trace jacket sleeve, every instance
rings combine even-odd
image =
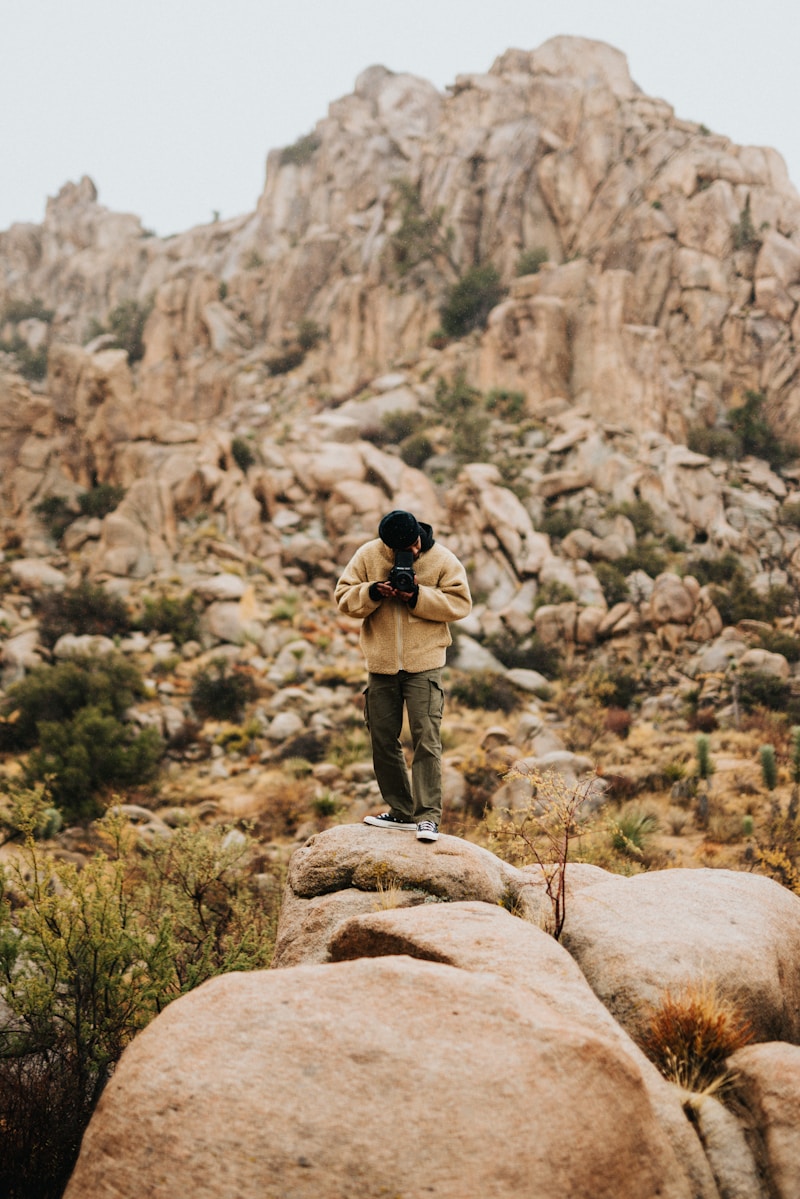
[[[417,601],[413,609],[414,616],[420,619],[441,622],[450,622],[459,620],[468,615],[473,606],[465,569],[458,559],[451,554],[445,564],[437,586],[420,585]]]
[[[380,598],[376,600],[370,596],[370,585],[376,580],[370,580],[367,576],[365,555],[359,549],[345,568],[335,587],[334,597],[339,610],[347,615],[358,618],[365,618],[377,609],[382,601]]]

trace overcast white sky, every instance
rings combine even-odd
[[[533,49],[555,34],[573,34],[607,41],[626,53],[633,78],[645,92],[666,99],[681,117],[698,121],[740,143],[773,146],[785,157],[794,184],[800,189],[800,4],[792,0],[455,0],[0,0],[0,231],[16,221],[42,221],[46,202],[66,182],[89,174],[107,208],[139,214],[145,226],[164,236],[211,220],[216,210],[224,218],[251,211],[263,187],[266,152],[311,130],[332,100],[352,91],[357,74],[374,63],[420,75],[442,89],[459,74],[485,71],[507,47]]]

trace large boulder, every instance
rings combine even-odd
[[[541,892],[521,870],[507,864],[490,852],[457,837],[442,835],[433,845],[418,842],[414,836],[360,825],[341,825],[311,837],[291,858],[279,924],[273,965],[281,966],[329,960],[329,941],[339,924],[349,916],[365,912],[365,894],[373,908],[385,903],[387,892],[413,902],[448,902],[470,900],[515,906],[538,921],[543,908]]]
[[[776,1199],[793,1199],[797,1195],[800,1176],[800,1047],[774,1042],[747,1046],[734,1054],[728,1062],[733,1074],[736,1099],[748,1112],[767,1160],[769,1177]]]
[[[271,1194],[303,1199],[390,1195],[451,1197],[561,1194],[580,1199],[690,1199],[698,1193],[657,1119],[639,1071],[621,1054],[616,1040],[554,1011],[552,1006],[494,976],[400,956],[223,976],[172,1003],[126,1050],[87,1131],[65,1199],[168,1199],[180,1194],[258,1199]]]
[[[641,1035],[650,1006],[659,1004],[667,989],[679,990],[688,983],[713,985],[718,996],[734,1002],[750,1022],[758,1041],[777,1040],[800,1043],[800,898],[768,878],[750,873],[705,869],[676,869],[641,874],[630,878],[614,877],[573,895],[567,907],[562,943],[577,961],[593,989],[623,1026],[634,1036]]]

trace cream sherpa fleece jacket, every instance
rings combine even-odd
[[[394,561],[394,552],[378,538],[360,547],[346,567],[335,587],[335,599],[340,610],[350,616],[364,618],[359,641],[369,673],[394,674],[401,670],[415,673],[444,666],[447,647],[453,642],[447,623],[463,618],[470,612],[472,604],[466,573],[463,566],[453,553],[435,542],[418,556],[414,567],[420,592],[413,608],[399,600],[387,598],[371,599],[369,592],[371,584],[386,580]]]

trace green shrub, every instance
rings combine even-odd
[[[106,591],[102,587],[84,580],[72,587],[66,587],[63,591],[47,593],[37,606],[40,638],[45,645],[52,648],[61,636],[69,633],[77,635],[91,634],[113,638],[127,633],[131,626],[130,615],[123,599]]]
[[[791,611],[794,601],[794,596],[791,589],[781,586],[771,587],[765,596],[760,595],[748,580],[743,570],[739,569],[731,578],[726,587],[711,586],[712,599],[725,625],[734,625],[742,620],[749,619],[770,623],[787,610]]]
[[[594,572],[600,584],[608,606],[612,607],[618,603],[627,601],[629,597],[629,590],[627,581],[623,573],[616,564],[602,561],[594,564]]]
[[[306,350],[298,343],[288,345],[268,358],[266,364],[269,374],[273,376],[278,376],[290,372],[304,361]]]
[[[34,511],[40,518],[54,541],[59,542],[66,529],[76,518],[77,514],[71,507],[66,499],[59,495],[48,495],[35,505]]]
[[[27,319],[37,319],[49,324],[53,321],[54,311],[45,307],[43,301],[37,297],[29,300],[9,300],[0,313],[0,325],[10,322],[15,324]]]
[[[407,179],[396,179],[394,185],[399,208],[400,224],[391,241],[391,249],[394,265],[401,278],[407,275],[422,262],[440,259],[457,275],[459,270],[452,256],[453,228],[443,226],[445,208],[439,206],[430,214],[423,207],[419,185]]]
[[[687,437],[687,446],[693,452],[714,458],[720,458],[731,461],[737,460],[741,455],[741,441],[732,430],[724,428],[709,428],[705,426],[696,426],[688,430]]]
[[[739,678],[739,700],[744,710],[749,712],[758,707],[763,707],[778,712],[785,712],[791,697],[791,683],[773,675],[758,671],[744,671]]]
[[[398,410],[384,414],[381,424],[381,438],[384,444],[397,445],[414,433],[419,423],[419,416],[415,413]]]
[[[519,420],[525,413],[525,396],[523,392],[519,391],[493,388],[487,393],[485,401],[486,409],[509,421]]]
[[[116,509],[124,497],[125,491],[123,487],[107,483],[102,483],[81,494],[78,499],[81,515],[101,519]]]
[[[465,371],[460,370],[449,385],[443,377],[437,380],[435,395],[435,408],[441,417],[447,419],[453,418],[460,419],[467,413],[473,411],[482,404],[483,397],[481,392],[467,383]]]
[[[83,1133],[98,1098],[126,1045],[171,1001],[219,973],[268,967],[274,943],[282,878],[274,867],[274,887],[265,893],[254,888],[247,868],[253,842],[227,828],[182,829],[151,846],[145,856],[134,852],[131,834],[116,816],[102,822],[108,853],[94,855],[80,871],[71,863],[52,861],[29,838],[22,861],[6,873],[17,895],[14,912],[2,899],[3,881],[0,874],[0,994],[15,1018],[0,1028],[0,1193],[12,1199],[58,1199],[72,1170]]]
[[[148,318],[152,310],[152,302],[141,304],[135,300],[126,300],[114,308],[109,314],[105,325],[94,320],[90,329],[88,340],[93,340],[98,336],[109,333],[114,337],[114,347],[126,350],[130,364],[140,361],[144,355],[143,333]]]
[[[759,636],[761,647],[769,652],[781,654],[791,663],[800,661],[800,639],[780,630],[771,629],[762,631]]]
[[[747,250],[757,251],[761,245],[761,240],[757,235],[752,219],[750,195],[748,195],[744,207],[741,211],[739,221],[731,226],[731,233],[734,251]]]
[[[176,645],[182,645],[189,641],[197,640],[200,636],[199,621],[199,604],[193,593],[178,597],[170,596],[144,597],[144,611],[139,623],[143,631],[169,635]]]
[[[612,822],[611,833],[612,848],[626,856],[639,858],[645,853],[654,834],[658,832],[659,822],[656,813],[633,808],[619,814]]]
[[[534,612],[544,606],[572,602],[576,600],[575,592],[567,585],[557,580],[550,580],[540,585],[536,595],[533,607]]]
[[[538,273],[542,265],[549,260],[549,253],[545,247],[539,246],[529,249],[523,250],[517,262],[515,272],[517,276],[531,275]]]
[[[146,787],[156,779],[164,747],[160,735],[152,727],[135,734],[117,718],[92,705],[81,708],[70,720],[40,721],[38,727],[38,745],[29,754],[25,775],[27,782],[45,781],[52,800],[69,822],[93,818],[103,811],[110,793],[115,790],[123,791]]]
[[[696,578],[701,586],[712,584],[724,584],[743,574],[743,569],[738,557],[729,549],[721,557],[712,559],[702,558],[694,558],[688,561],[686,567],[686,572]]]
[[[0,726],[0,747],[13,750],[30,749],[24,775],[27,784],[43,781],[52,800],[68,820],[80,820],[99,814],[112,789],[128,789],[146,785],[154,780],[163,748],[159,734],[152,728],[137,733],[123,722],[123,716],[135,699],[144,693],[143,681],[136,667],[118,654],[100,658],[76,658],[53,666],[41,665],[10,687],[2,710],[7,719]]]
[[[508,669],[517,668],[534,670],[551,679],[559,677],[562,666],[562,659],[558,647],[547,645],[537,634],[521,640],[505,629],[504,631],[486,639],[485,646]]]
[[[435,452],[434,447],[429,437],[423,432],[417,432],[404,439],[400,446],[400,456],[406,464],[417,469],[421,469],[424,464]]]
[[[497,269],[490,263],[469,268],[454,285],[449,288],[440,311],[442,329],[447,336],[455,338],[463,337],[474,329],[485,327],[490,311],[498,304],[505,294]]]
[[[562,539],[576,529],[581,528],[581,520],[579,512],[567,507],[547,509],[539,524],[539,530],[554,539]]]
[[[606,668],[598,667],[587,676],[585,685],[587,692],[606,708],[628,709],[635,698],[638,685],[638,680],[633,672],[614,666]]]
[[[289,165],[303,166],[310,162],[314,155],[321,145],[321,138],[315,133],[310,133],[299,137],[293,144],[282,148],[280,155],[280,166]]]
[[[780,523],[793,528],[800,528],[800,502],[795,501],[785,502],[781,507],[779,517]]]
[[[508,713],[520,706],[520,696],[514,687],[504,676],[488,671],[470,675],[453,683],[451,687],[451,693],[455,699],[469,708],[495,711],[499,710]]]
[[[730,410],[728,414],[730,425],[741,441],[743,452],[766,460],[772,468],[778,470],[796,457],[798,452],[797,446],[778,437],[771,429],[763,414],[766,397],[760,392],[749,390],[745,394],[745,402],[739,407]]]
[[[257,460],[255,452],[249,441],[241,437],[236,437],[232,439],[231,448],[231,454],[236,464],[244,474]]]
[[[37,349],[31,349],[21,337],[15,336],[9,341],[0,341],[0,351],[11,354],[16,358],[17,368],[20,374],[25,378],[32,381],[39,381],[45,378],[47,374],[48,358],[48,349],[45,345]]]
[[[616,561],[617,568],[626,576],[637,570],[641,570],[652,578],[656,577],[666,569],[667,561],[665,556],[656,545],[650,542],[636,545],[635,549],[624,555]]]
[[[657,526],[654,512],[651,505],[647,501],[639,500],[633,500],[609,506],[606,511],[606,517],[621,515],[629,519],[633,525],[637,538],[641,538],[656,532]]]
[[[308,318],[303,318],[299,323],[297,329],[297,342],[304,351],[308,352],[314,348],[324,337],[324,332],[317,322]]]
[[[204,719],[239,721],[246,705],[256,697],[257,689],[251,676],[240,669],[234,668],[230,671],[224,658],[213,660],[209,668],[200,670],[194,680],[190,694],[191,704],[198,716]]]
[[[451,442],[451,450],[460,463],[485,462],[489,456],[489,450],[487,437],[489,425],[489,418],[481,412],[466,413],[455,425],[452,431]]]

